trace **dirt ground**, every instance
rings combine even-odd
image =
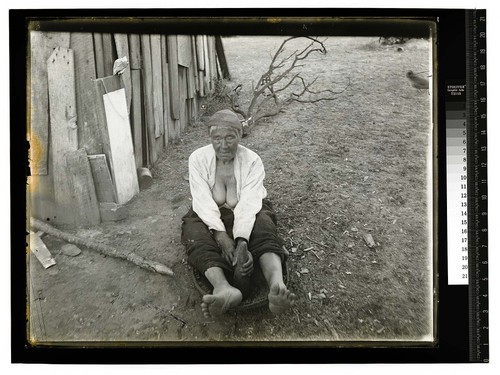
[[[152,273],[120,260],[106,257],[82,247],[82,253],[74,258],[61,252],[62,241],[47,235],[42,237],[58,263],[46,271],[32,255],[30,262],[30,334],[34,342],[57,341],[321,341],[341,340],[430,340],[432,331],[432,265],[429,247],[430,107],[431,95],[410,87],[405,76],[406,71],[428,72],[430,41],[410,40],[399,53],[398,46],[381,46],[376,38],[329,38],[326,43],[328,55],[310,59],[309,72],[322,75],[317,88],[343,88],[349,77],[351,84],[337,100],[312,104],[294,104],[277,116],[261,122],[241,143],[260,154],[266,169],[265,184],[278,216],[278,229],[288,251],[289,288],[298,296],[295,308],[280,316],[272,316],[266,308],[228,314],[220,319],[205,319],[200,310],[201,296],[194,286],[180,237],[181,218],[190,206],[189,184],[186,180],[188,155],[195,149],[208,143],[206,129],[201,126],[189,127],[178,144],[169,146],[153,170],[154,184],[130,201],[128,219],[72,232],[168,265],[176,274],[172,277]],[[242,82],[247,91],[283,38],[234,37],[223,39],[233,80],[230,85]],[[363,234],[372,234],[376,248],[369,248],[363,239]]]

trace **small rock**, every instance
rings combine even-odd
[[[348,248],[353,248],[354,247],[354,243],[350,243],[346,246],[348,246]]]
[[[310,291],[308,294],[309,301],[310,300],[312,300],[312,295]]]
[[[356,227],[352,227],[351,230],[353,232],[358,232],[358,229]]]
[[[324,288],[320,290],[320,293],[322,293],[326,295],[328,293],[326,289],[325,290]]]
[[[326,297],[326,295],[324,293],[320,293],[316,296],[320,299],[325,299]]]
[[[293,247],[291,249],[292,254],[293,252],[294,254],[297,250],[297,248]]]
[[[300,270],[300,272],[301,274],[305,274],[309,273],[309,270],[306,268],[304,268]]]
[[[299,278],[301,275],[297,270],[296,273]]]
[[[347,271],[346,270],[345,274],[349,275],[353,274],[351,272]]]
[[[74,257],[78,256],[81,252],[81,250],[76,246],[72,244],[65,244],[61,249],[62,253],[67,256]]]

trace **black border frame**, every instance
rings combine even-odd
[[[10,10],[9,18],[10,40],[11,182],[11,236],[12,240],[11,259],[11,319],[11,359],[12,363],[107,364],[169,364],[304,363],[458,363],[469,362],[469,341],[468,286],[447,286],[446,237],[446,169],[444,153],[446,149],[444,107],[445,83],[451,80],[465,80],[465,9],[310,9],[67,9],[44,10],[40,9]],[[295,34],[322,35],[311,23],[305,31],[300,17],[326,17],[373,18],[372,22],[364,22],[353,29],[353,19],[345,26],[335,21],[327,32],[335,31],[335,35],[380,35],[382,27],[386,35],[411,34],[422,35],[423,30],[417,27],[410,30],[402,23],[391,21],[390,18],[424,19],[437,22],[438,96],[438,182],[436,191],[438,195],[438,249],[437,286],[439,290],[437,308],[437,345],[432,347],[402,346],[368,347],[361,343],[355,347],[338,347],[322,343],[314,347],[307,346],[281,347],[271,343],[267,346],[247,345],[232,348],[230,341],[219,347],[210,347],[197,343],[175,343],[175,347],[156,347],[149,344],[112,345],[100,347],[85,347],[83,343],[54,346],[30,346],[26,336],[26,281],[25,262],[26,222],[26,176],[29,172],[27,153],[29,145],[26,139],[26,53],[28,20],[33,19],[40,20],[40,27],[58,30],[118,31],[125,27],[127,32],[153,32],[160,29],[162,33],[195,30],[201,27],[208,28],[215,34],[245,34]],[[123,24],[109,19],[104,23],[88,23],[77,19],[84,17],[123,17],[146,18],[140,22]],[[148,17],[177,17],[174,22],[166,25]],[[259,26],[257,33],[254,23],[228,19],[228,17],[254,18]],[[263,22],[266,17],[282,19],[281,23]],[[209,21],[208,17],[226,17],[220,22]],[[194,21],[193,17],[204,17]],[[223,350],[225,356],[218,355]]]

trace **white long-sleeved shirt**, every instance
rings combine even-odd
[[[249,240],[255,221],[255,215],[262,209],[262,199],[268,195],[263,183],[265,173],[263,164],[258,154],[239,144],[234,159],[234,171],[236,182],[236,189],[238,202],[234,209],[233,238],[239,237]],[[201,219],[209,228],[218,231],[227,231],[220,217],[219,207],[213,198],[212,193],[215,184],[216,158],[215,150],[211,144],[195,150],[189,157],[189,178],[193,209]]]

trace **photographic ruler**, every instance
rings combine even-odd
[[[469,338],[469,358],[471,362],[489,362],[488,264],[488,247],[487,204],[488,200],[487,183],[486,78],[486,10],[467,10],[465,14],[466,36],[466,73],[465,80],[447,82],[445,98],[447,179],[448,281],[448,285],[464,285],[468,287]]]

